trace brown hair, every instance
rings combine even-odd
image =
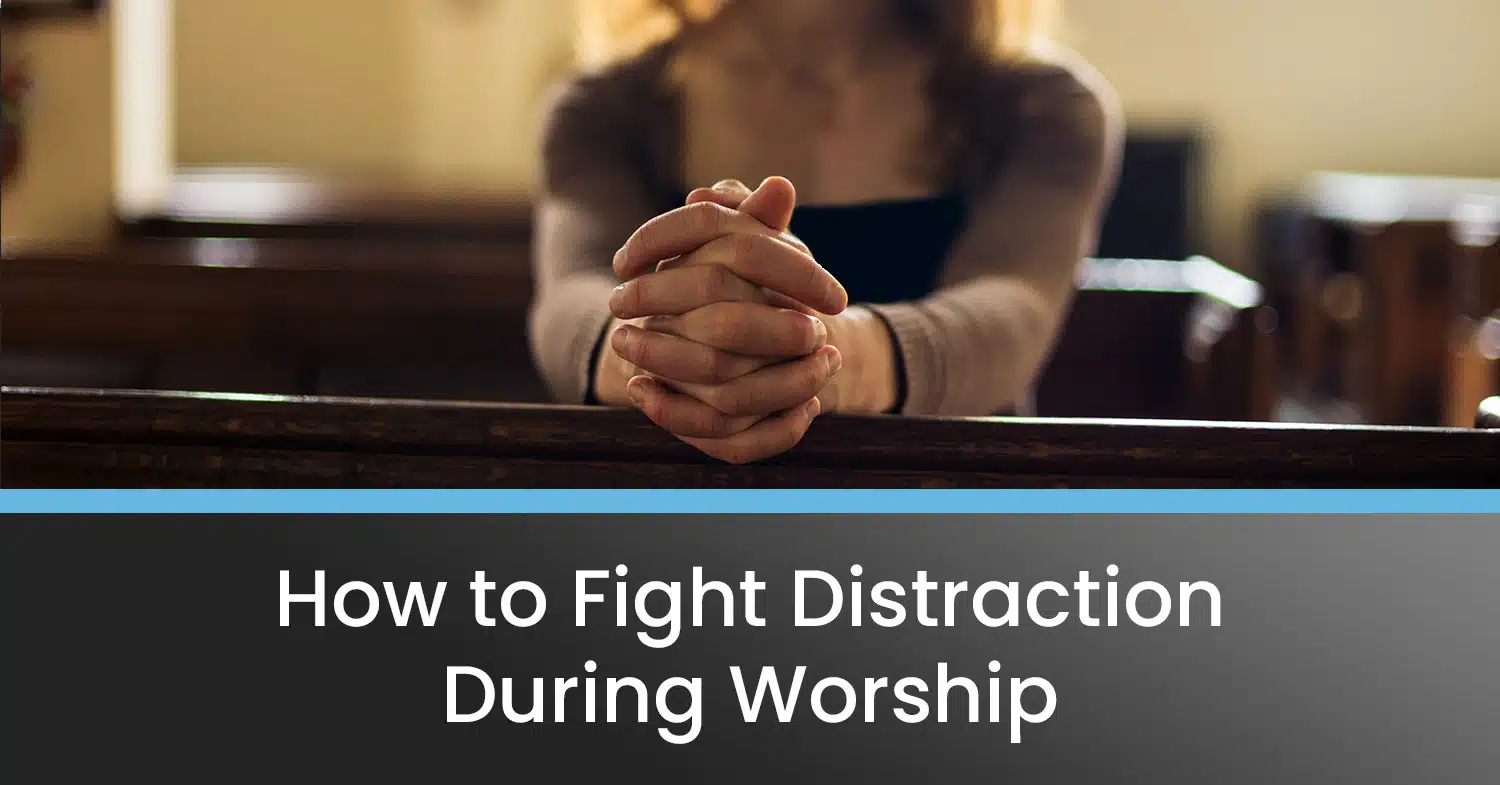
[[[1050,42],[1058,20],[1058,0],[891,0],[909,32],[938,57],[929,90],[934,114],[932,144],[920,164],[938,178],[956,164],[953,156],[961,148],[968,126],[968,89],[976,69],[988,62],[1025,59]],[[577,51],[581,65],[593,68],[635,55],[657,44],[674,39],[693,26],[707,23],[733,0],[582,0]]]
[[[1057,22],[1057,0],[892,0],[916,34],[952,57],[1010,58],[1023,57],[1050,38]],[[711,20],[730,0],[582,0],[578,52],[584,64],[599,65],[636,54],[651,46],[679,35],[687,27]]]

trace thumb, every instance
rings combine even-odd
[[[706,202],[711,202],[730,209],[738,210],[745,201],[752,195],[752,191],[739,180],[724,180],[709,188],[699,188],[691,192],[688,196],[685,203],[689,205]]]
[[[794,185],[786,178],[772,177],[765,180],[758,189],[747,197],[739,208],[741,212],[756,219],[775,231],[784,232],[788,230],[795,210],[797,197]]]
[[[731,209],[735,209],[759,221],[774,231],[785,232],[789,229],[796,202],[796,191],[792,183],[783,177],[768,178],[753,194],[742,182],[734,180],[723,181],[710,188],[700,188],[689,194],[685,203],[689,205],[705,202],[711,202]]]

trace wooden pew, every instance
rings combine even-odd
[[[548,396],[532,365],[524,338],[530,292],[531,209],[517,194],[437,191],[412,184],[339,182],[287,170],[183,170],[173,181],[166,207],[158,214],[121,220],[118,246],[89,249],[8,249],[0,265],[8,358],[0,361],[0,384],[214,390],[303,395],[346,395],[545,402]],[[1085,271],[1072,316],[1040,384],[1040,411],[1048,416],[1082,416],[1267,420],[1272,416],[1278,366],[1267,339],[1277,316],[1261,303],[1230,303],[1209,284],[1226,276],[1186,277],[1182,270],[1222,269],[1205,262],[1176,263],[1096,260]],[[1174,247],[1188,243],[1183,197],[1192,144],[1175,138],[1137,141],[1134,156],[1145,161],[1132,188],[1152,198],[1124,198],[1105,237],[1113,245],[1150,245],[1153,236]],[[1120,273],[1151,266],[1177,268],[1143,281]],[[1165,208],[1165,187],[1183,198]]]
[[[1052,357],[1038,384],[1038,414],[1048,417],[1092,417],[1271,421],[1280,384],[1279,357],[1276,348],[1277,313],[1265,302],[1260,285],[1204,257],[1179,261],[1116,259],[1086,260],[1081,270],[1075,302]]]
[[[1326,173],[1313,177],[1299,207],[1304,226],[1284,229],[1294,237],[1266,259],[1275,276],[1269,283],[1297,336],[1291,375],[1298,393],[1348,399],[1364,422],[1420,425],[1453,423],[1454,411],[1471,411],[1473,397],[1456,388],[1462,384],[1454,362],[1472,336],[1460,333],[1462,319],[1476,320],[1500,306],[1500,249],[1494,248],[1495,234],[1480,227],[1494,220],[1477,214],[1500,204],[1500,181]]]
[[[1491,200],[1470,202],[1455,219],[1455,235],[1459,246],[1456,282],[1456,310],[1445,389],[1446,425],[1459,425],[1479,401],[1500,393],[1500,193]]]
[[[356,399],[327,399],[78,390],[6,389],[0,407],[0,480],[8,487],[747,487],[869,488],[1126,487],[1494,487],[1500,477],[1500,431],[1356,427],[1298,427],[1220,423],[823,417],[794,452],[763,464],[735,467],[712,461],[654,427],[638,413],[609,409]],[[1494,402],[1480,419],[1496,425]]]
[[[331,393],[545,400],[524,339],[531,284],[526,246],[433,240],[417,246],[377,241],[184,239],[146,240],[95,248],[7,249],[0,261],[0,302],[6,351],[0,381],[46,383],[48,369],[69,361],[87,368],[90,361],[106,363],[118,377],[109,386],[301,394]]]
[[[1446,407],[1444,424],[1454,428],[1465,425],[1477,405],[1491,396],[1500,395],[1500,310],[1484,319],[1460,323],[1456,330],[1454,349],[1451,353],[1446,385]]]
[[[8,250],[0,262],[6,358],[0,361],[0,383],[47,386],[93,386],[293,394],[547,402],[547,394],[534,369],[524,335],[532,287],[527,244],[426,239],[416,242],[315,239],[180,239],[140,239],[105,249]],[[1084,267],[1079,296],[1039,390],[1040,413],[1047,416],[1269,420],[1277,384],[1269,321],[1256,284],[1202,258],[1183,262],[1091,259]]]
[[[1101,236],[1101,254],[1119,257],[1094,260],[1081,274],[1080,291],[1059,344],[1038,385],[1038,410],[1046,416],[1271,420],[1279,386],[1279,361],[1273,350],[1278,315],[1257,297],[1252,302],[1228,304],[1212,284],[1234,274],[1188,277],[1181,270],[1214,266],[1200,259],[1186,263],[1138,262],[1131,258],[1184,259],[1195,242],[1196,212],[1190,204],[1200,166],[1200,138],[1192,131],[1133,133],[1125,149],[1126,168]],[[411,183],[334,181],[306,172],[270,169],[183,169],[175,175],[167,203],[158,214],[120,221],[124,238],[240,237],[259,240],[379,238],[380,242],[420,246],[427,242],[497,244],[516,279],[529,275],[530,210],[522,195],[493,192],[447,192]],[[374,384],[367,376],[363,388],[327,385],[284,390],[301,394],[433,395],[442,390],[418,392]],[[508,369],[509,378],[527,377],[536,397],[503,396],[508,401],[543,401],[542,387],[528,362]],[[1152,265],[1145,281],[1126,274]]]

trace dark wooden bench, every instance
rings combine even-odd
[[[1103,273],[1086,277],[1052,361],[1041,379],[1036,401],[1043,416],[1271,420],[1278,386],[1278,361],[1271,351],[1278,317],[1260,302],[1224,305],[1220,275],[1188,281],[1179,270],[1204,267],[1197,262],[1136,263],[1125,256],[1183,260],[1195,245],[1189,204],[1199,145],[1192,133],[1133,135],[1126,149],[1126,172],[1104,228],[1100,254],[1118,258],[1097,263]],[[265,268],[315,247],[328,250],[322,266],[341,265],[354,291],[372,286],[363,248],[403,254],[417,276],[426,247],[494,248],[486,269],[465,268],[456,286],[472,286],[474,294],[505,285],[511,295],[530,292],[531,207],[522,197],[498,192],[450,192],[395,182],[347,182],[289,170],[184,170],[175,175],[167,204],[159,213],[119,221],[125,243],[191,242],[199,238],[238,238],[245,249],[264,248]],[[468,370],[456,362],[407,369],[396,359],[384,366],[331,348],[298,347],[302,372],[291,376],[284,370],[263,375],[281,386],[242,374],[230,382],[195,381],[181,372],[154,375],[133,386],[157,388],[241,389],[292,394],[374,395],[546,402],[524,348],[524,302],[496,296],[493,317],[509,326],[498,346],[491,337],[503,328],[468,330],[446,314],[432,313],[424,329],[407,329],[405,334],[435,339],[447,322],[453,329],[434,344],[451,348],[485,341],[492,360]],[[304,318],[314,325],[325,321],[312,313]],[[283,275],[282,288],[298,285]],[[360,323],[342,315],[335,322]],[[37,378],[23,383],[52,384]]]
[[[530,246],[524,235],[505,240],[278,238],[138,238],[109,247],[8,249],[0,261],[0,308],[6,352],[0,359],[0,384],[456,399],[544,403],[548,395],[533,366],[526,338],[527,309],[531,299]],[[1038,393],[1041,415],[1270,420],[1276,374],[1268,333],[1276,322],[1237,289],[1257,286],[1203,259],[1184,263],[1095,259]],[[1222,275],[1185,275],[1193,269]]]
[[[1363,422],[1459,425],[1473,412],[1476,389],[1500,390],[1500,367],[1475,344],[1477,328],[1500,308],[1500,180],[1391,177],[1328,173],[1312,178],[1305,199],[1265,206],[1260,266],[1273,304],[1285,318],[1287,376],[1298,395],[1341,398],[1356,406]]]
[[[1311,427],[1175,422],[823,417],[794,452],[763,464],[735,467],[714,462],[665,434],[635,412],[611,409],[362,399],[327,399],[13,388],[0,391],[0,480],[8,487],[411,487],[622,487],[985,488],[1008,487],[1493,487],[1500,482],[1500,431],[1361,427]],[[1485,425],[1498,425],[1497,402],[1489,403],[1483,416]]]
[[[160,239],[84,248],[8,249],[0,264],[0,305],[6,353],[0,364],[0,383],[208,390],[286,394],[360,394],[531,401],[545,401],[545,393],[535,376],[525,338],[527,308],[532,294],[527,245],[430,240],[417,245],[371,240]]]

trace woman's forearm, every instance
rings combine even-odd
[[[627,383],[639,372],[635,365],[622,358],[611,346],[611,340],[616,329],[627,322],[612,317],[602,336],[593,370],[592,387],[594,397],[602,406],[627,407],[631,404],[627,391]]]
[[[579,405],[587,401],[591,380],[591,363],[602,332],[611,315],[604,306],[613,283],[603,274],[580,272],[543,281],[529,314],[528,337],[537,369],[558,403]]]
[[[1014,408],[1026,400],[1061,325],[1070,299],[1065,285],[1043,286],[1031,280],[1008,276],[987,276],[943,289],[920,301],[876,306],[898,344],[905,382],[902,414],[944,416],[985,416]]]
[[[829,330],[829,342],[841,351],[844,363],[821,397],[826,410],[852,414],[887,414],[896,407],[900,382],[898,376],[897,347],[884,321],[868,309],[855,306],[836,316],[822,317]]]

